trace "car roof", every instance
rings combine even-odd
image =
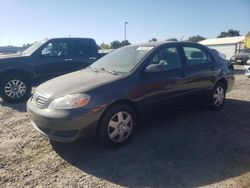
[[[148,42],[144,43],[132,44],[131,46],[139,47],[142,46],[157,47],[158,47],[165,44],[190,44],[200,46],[204,46],[198,43],[189,42],[177,41],[165,41],[163,42]]]
[[[61,38],[51,38],[47,39],[47,41],[50,40],[66,40],[64,39],[69,40],[95,40],[91,38],[87,38],[75,37],[63,37]]]

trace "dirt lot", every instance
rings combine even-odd
[[[116,187],[120,186],[131,187],[228,187],[250,187],[250,80],[244,76],[241,66],[236,66],[236,83],[233,89],[227,96],[227,100],[223,110],[216,112],[211,112],[199,107],[186,110],[179,113],[147,122],[137,133],[137,137],[127,146],[117,149],[105,149],[97,145],[95,139],[87,139],[71,144],[62,144],[50,143],[46,138],[42,136],[30,125],[26,110],[25,104],[10,105],[0,101],[0,187]]]

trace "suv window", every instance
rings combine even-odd
[[[76,41],[74,42],[75,50],[75,55],[78,56],[91,56],[92,51],[91,48],[90,42],[86,40],[82,40],[80,41]]]
[[[68,46],[66,42],[51,42],[49,43],[42,49],[41,54],[42,56],[46,57],[50,57],[67,56],[68,54]]]
[[[181,64],[180,57],[178,54],[177,48],[175,47],[165,47],[156,52],[151,59],[149,65],[152,64],[159,64],[164,65],[165,70],[170,70],[174,69],[181,68]]]
[[[187,62],[187,66],[193,66],[203,64],[207,64],[207,63],[211,62],[211,58],[208,57],[206,53],[202,50],[198,48],[194,47],[183,47],[184,52],[186,57]]]

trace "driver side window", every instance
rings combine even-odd
[[[54,57],[67,56],[68,54],[68,46],[66,42],[51,42],[47,44],[41,51],[41,55],[44,57]]]
[[[157,51],[153,56],[150,61],[149,65],[154,64],[159,64],[164,66],[164,70],[171,70],[179,68],[181,68],[181,64],[180,57],[178,54],[177,48],[175,47],[166,47]]]

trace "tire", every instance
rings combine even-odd
[[[138,119],[136,114],[134,110],[129,106],[125,104],[121,104],[114,106],[109,109],[105,113],[100,122],[99,127],[97,132],[99,140],[102,145],[106,147],[118,147],[124,145],[130,141],[134,134],[138,123]]]
[[[30,97],[31,93],[31,84],[28,79],[23,76],[19,75],[12,74],[4,76],[0,84],[0,90],[1,96],[3,100],[11,103],[15,103],[22,102],[26,100]]]
[[[212,92],[209,98],[208,105],[209,109],[214,110],[220,110],[223,106],[225,101],[226,89],[226,85],[220,82],[218,83],[214,86],[214,87]]]

